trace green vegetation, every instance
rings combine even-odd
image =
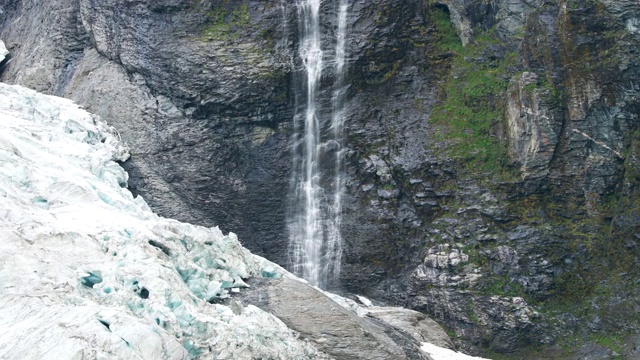
[[[442,51],[451,51],[457,53],[461,53],[465,51],[458,35],[457,31],[451,21],[448,13],[439,7],[432,7],[429,18],[439,35],[438,43],[435,45]]]
[[[566,95],[564,91],[560,88],[545,80],[543,80],[541,84],[542,87],[548,90],[549,94],[548,100],[550,105],[554,107],[559,108],[563,107],[566,101]]]
[[[496,243],[471,240],[465,244],[464,252],[470,257],[469,263],[479,267],[485,276],[469,290],[478,296],[522,296],[542,316],[535,321],[547,324],[558,347],[551,349],[559,355],[544,358],[566,358],[586,343],[597,344],[620,353],[623,345],[623,338],[640,325],[638,318],[628,317],[635,311],[640,290],[634,283],[640,275],[638,265],[637,228],[640,176],[636,160],[640,151],[640,130],[636,130],[619,161],[624,159],[624,179],[618,186],[599,193],[594,191],[577,194],[566,190],[568,183],[548,184],[550,188],[533,195],[517,195],[509,200],[506,222],[493,224],[499,231],[521,226],[534,228],[536,241],[515,246],[521,256],[534,253],[551,268],[539,289],[525,288],[505,276],[492,273],[492,258],[485,255]],[[507,160],[506,144],[500,140],[509,80],[524,68],[518,68],[515,53],[509,51],[510,47],[500,41],[492,30],[476,34],[467,46],[463,47],[446,11],[434,6],[430,11],[430,22],[435,28],[436,47],[430,48],[432,64],[439,66],[439,101],[430,115],[430,121],[436,132],[434,148],[457,161],[468,170],[461,178],[495,177],[512,172]],[[566,111],[568,93],[584,79],[592,79],[603,88],[603,99],[613,106],[619,98],[619,89],[611,89],[609,84],[619,83],[619,65],[633,57],[626,52],[625,30],[595,1],[570,0],[567,5],[580,9],[561,14],[556,36],[560,37],[560,53],[551,53],[556,48],[548,31],[532,21],[515,36],[519,39],[528,33],[522,44],[523,65],[540,76],[538,83],[526,85],[523,90],[543,96],[552,110]],[[535,345],[521,353],[528,359],[541,358],[549,349]],[[457,217],[459,206],[452,200],[443,216]],[[553,70],[562,65],[565,72],[563,76],[554,78]],[[521,194],[508,184],[500,184],[512,195]],[[471,309],[467,309],[470,321],[477,323],[478,318]],[[599,328],[583,326],[604,319]],[[504,190],[485,183],[487,187],[499,193]],[[445,242],[438,237],[431,236],[432,241]],[[575,325],[567,325],[567,319],[574,319]],[[529,257],[528,263],[535,264]]]
[[[392,77],[397,74],[402,64],[402,60],[397,60],[399,61],[394,62],[389,71],[384,74],[383,76],[382,83],[386,82]]]
[[[457,334],[456,334],[455,330],[447,330],[446,332],[448,336],[452,339],[453,339],[457,338]]]
[[[618,353],[622,353],[622,347],[624,343],[620,337],[613,335],[602,335],[604,336],[594,337],[590,340],[602,346],[610,349]]]
[[[251,17],[246,3],[238,6],[228,5],[213,9],[207,13],[209,25],[203,32],[202,37],[207,40],[230,41],[236,40],[239,36],[239,30],[246,27],[251,24]]]
[[[383,187],[384,190],[394,190],[395,188],[396,187],[392,184],[384,184]]]
[[[524,292],[521,285],[510,281],[507,277],[502,277],[494,276],[491,280],[487,281],[488,285],[482,292],[487,295],[494,295],[510,297],[520,296],[524,296]]]
[[[441,129],[435,140],[444,141],[447,145],[447,155],[459,159],[469,171],[497,173],[502,172],[507,166],[506,146],[494,135],[496,126],[502,122],[504,106],[502,99],[507,88],[512,71],[511,67],[515,62],[516,53],[504,51],[504,57],[486,60],[485,53],[489,47],[504,48],[504,44],[500,42],[491,30],[475,37],[471,43],[463,47],[447,13],[436,6],[431,11],[430,19],[438,31],[437,48],[442,52],[451,55],[451,70],[440,90],[441,101],[432,111],[430,121]]]
[[[587,338],[583,338],[579,336],[569,336],[558,341],[558,344],[561,350],[547,355],[553,355],[553,358],[562,359],[575,359],[576,351],[586,343],[594,343],[603,347],[610,349],[618,354],[622,353],[624,341],[623,341],[622,337],[609,334],[600,334],[598,335],[594,335]],[[525,359],[535,359],[539,357],[535,350],[531,349],[531,353],[526,356]],[[622,359],[624,358],[620,355],[614,357],[611,359]]]

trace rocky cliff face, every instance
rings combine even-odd
[[[435,0],[352,2],[348,19],[348,95],[346,121],[348,175],[342,232],[345,243],[342,275],[337,287],[423,311],[445,324],[461,345],[471,350],[526,354],[530,349],[558,344],[568,349],[590,342],[581,352],[604,354],[622,351],[622,339],[639,328],[632,314],[637,314],[638,212],[638,67],[636,59],[640,37],[640,7],[635,0]],[[291,122],[297,103],[290,84],[302,65],[294,61],[297,44],[297,13],[292,1],[132,1],[54,0],[44,4],[29,0],[11,0],[2,5],[1,35],[12,55],[2,65],[2,79],[74,99],[113,124],[132,148],[132,159],[124,164],[131,174],[131,186],[160,214],[205,225],[220,224],[235,232],[249,249],[281,264],[287,263],[285,228],[289,189]],[[324,0],[322,11],[327,43],[332,34],[336,3]],[[330,83],[333,75],[328,68],[323,82]],[[331,100],[328,87],[323,101]]]
[[[179,1],[152,2],[54,1],[45,5],[29,1],[16,1],[4,5],[3,35],[12,53],[12,60],[4,67],[3,78],[39,90],[66,96],[84,105],[88,110],[99,113],[120,129],[122,136],[135,150],[131,161],[125,164],[132,175],[131,189],[149,199],[150,204],[165,216],[207,225],[228,224],[226,231],[233,229],[257,244],[256,251],[274,247],[283,254],[287,246],[280,241],[269,244],[265,239],[279,239],[283,232],[284,200],[287,196],[289,159],[286,129],[292,115],[288,98],[287,51],[276,51],[287,39],[277,25],[284,18],[279,6],[259,4],[250,8]]]

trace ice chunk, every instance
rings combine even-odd
[[[268,267],[263,268],[261,272],[262,277],[269,278],[279,278],[280,276],[275,270],[275,268],[271,266],[266,266]]]
[[[98,270],[91,272],[81,278],[81,283],[85,286],[92,288],[95,285],[102,282],[103,280],[101,272]]]

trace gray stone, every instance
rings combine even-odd
[[[538,75],[528,72],[524,72],[517,78],[513,79],[508,91],[508,103],[506,114],[509,135],[510,155],[512,160],[520,167],[523,178],[534,177],[542,177],[548,175],[550,162],[558,142],[558,134],[561,124],[561,120],[558,116],[545,101],[549,96],[549,90],[538,88]]]
[[[427,342],[443,348],[453,349],[454,346],[451,340],[441,326],[431,319],[419,312],[404,308],[384,307],[367,307],[367,316],[380,320],[411,335],[414,338],[421,342]]]
[[[265,280],[260,283],[251,283],[252,287],[239,295],[244,303],[254,305],[276,316],[292,329],[298,332],[321,351],[337,359],[431,359],[419,350],[419,343],[404,342],[386,334],[385,328],[358,316],[339,305],[319,291],[300,281],[284,277],[276,280]],[[444,340],[434,324],[425,318],[420,332],[415,335],[428,337],[443,344]],[[399,319],[400,324],[405,322]]]

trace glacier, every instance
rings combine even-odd
[[[251,305],[242,308],[241,312],[214,302],[246,286],[243,279],[262,276],[275,277],[284,275],[284,270],[244,249],[233,233],[225,235],[217,228],[205,228],[159,217],[152,212],[142,198],[133,196],[126,188],[128,174],[115,162],[127,160],[128,152],[114,129],[68,100],[44,95],[16,86],[0,85],[0,267],[0,358],[21,359],[180,359],[199,357],[222,359],[287,358],[327,358],[277,318]]]
[[[112,127],[69,100],[41,94],[19,86],[0,83],[0,330],[0,359],[189,359],[202,358],[225,359],[328,359],[339,354],[359,354],[364,347],[367,358],[408,358],[389,354],[390,349],[415,346],[394,344],[385,334],[391,327],[409,336],[423,359],[469,359],[450,350],[450,339],[436,323],[408,309],[377,307],[360,296],[359,302],[315,289],[277,265],[251,253],[241,245],[234,233],[224,234],[217,228],[207,228],[160,217],[153,213],[142,197],[134,197],[126,188],[128,176],[118,163],[129,158],[129,150]],[[263,291],[254,279],[269,283],[271,304],[264,304]],[[256,306],[243,300],[242,293],[257,295]],[[335,344],[327,343],[327,336],[333,336]],[[328,318],[337,322],[320,324]]]

